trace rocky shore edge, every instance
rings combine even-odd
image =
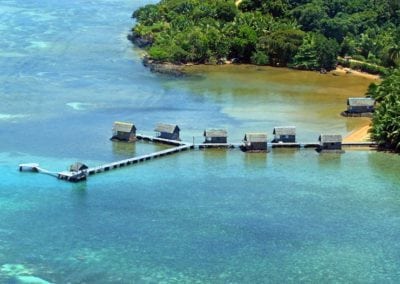
[[[151,72],[159,73],[179,77],[185,75],[184,70],[184,64],[175,64],[167,62],[162,62],[151,59],[146,53],[142,58],[142,62],[144,66],[149,68]],[[152,44],[153,40],[150,38],[145,38],[138,36],[133,33],[127,35],[127,37],[134,45],[142,49]]]

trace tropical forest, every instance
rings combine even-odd
[[[257,0],[184,0],[163,0],[156,4],[146,5],[133,12],[133,17],[137,22],[133,30],[133,37],[137,39],[143,47],[147,48],[150,57],[155,60],[179,63],[221,63],[226,60],[263,65],[284,66],[308,70],[333,69],[338,62],[375,74],[383,72],[384,67],[397,67],[400,53],[400,2],[396,0],[274,0],[267,1]]]

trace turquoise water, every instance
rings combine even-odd
[[[180,122],[185,140],[199,139],[202,128],[211,125],[222,125],[232,129],[233,139],[239,140],[246,129],[260,127],[261,122],[227,111],[223,97],[230,97],[228,109],[235,105],[234,97],[212,87],[202,96],[197,88],[202,77],[177,79],[150,73],[141,65],[138,52],[125,39],[131,25],[130,14],[134,8],[152,1],[57,1],[9,0],[0,2],[0,28],[2,35],[0,42],[0,174],[0,283],[29,283],[40,279],[53,283],[233,283],[331,282],[396,283],[400,281],[399,265],[400,201],[398,170],[400,159],[397,155],[364,151],[348,151],[343,155],[319,155],[313,150],[275,150],[267,154],[248,155],[236,150],[213,150],[186,152],[92,177],[84,183],[72,184],[39,174],[17,172],[17,164],[24,162],[36,162],[51,170],[63,170],[78,159],[92,166],[165,148],[147,143],[121,144],[109,142],[113,120],[133,120],[142,132],[150,133],[157,121]],[[349,128],[344,120],[330,120],[327,125],[344,132]],[[310,125],[309,134],[317,134],[318,127],[311,121],[298,119],[305,126]],[[281,113],[273,123],[285,121]],[[329,103],[325,102],[320,106],[329,108]]]

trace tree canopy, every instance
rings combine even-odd
[[[257,0],[248,0],[238,1],[236,5],[234,0],[162,0],[157,4],[147,5],[134,11],[132,17],[137,20],[133,30],[133,38],[140,39],[141,44],[146,47],[151,58],[161,61],[180,63],[192,62],[197,63],[214,63],[227,59],[258,64],[265,64],[315,70],[323,68],[328,70],[334,68],[337,62],[337,56],[350,56],[371,66],[397,67],[400,63],[400,2],[396,0],[271,0],[267,1]]]
[[[371,131],[372,137],[381,146],[387,149],[391,149],[400,153],[400,69],[396,69],[389,75],[378,85],[372,84],[369,89],[367,94],[375,98],[379,103],[379,104],[374,113],[373,118],[373,122]]]

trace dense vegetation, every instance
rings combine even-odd
[[[247,0],[240,1],[228,0],[161,0],[158,4],[145,6],[132,13],[137,22],[133,30],[133,38],[148,49],[150,57],[155,60],[173,62],[216,63],[229,59],[263,65],[268,64],[275,66],[290,66],[301,69],[316,70],[322,68],[333,69],[337,62],[337,56],[349,56],[361,62],[343,60],[343,64],[354,65],[379,74],[382,70],[380,66],[391,67],[398,65],[400,56],[400,1],[394,0]]]
[[[368,90],[368,94],[375,98],[379,103],[379,104],[374,113],[373,118],[373,123],[371,131],[372,138],[379,143],[379,145],[385,148],[400,152],[400,69],[396,69],[378,85],[372,84]]]

